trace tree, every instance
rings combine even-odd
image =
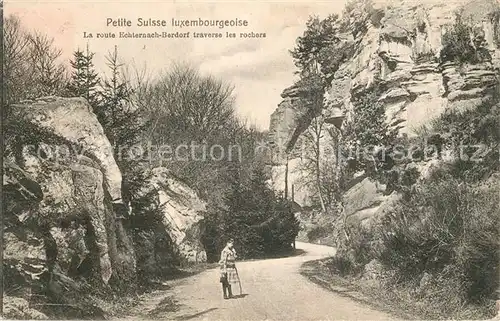
[[[7,112],[8,105],[14,103],[27,99],[34,99],[42,96],[60,94],[66,82],[66,71],[64,65],[59,62],[61,51],[54,47],[53,40],[38,32],[30,33],[23,28],[18,17],[10,14],[4,21],[4,34],[3,65],[4,87],[6,100],[4,106],[4,112]]]
[[[97,116],[104,129],[107,136],[110,141],[115,147],[120,146],[131,146],[139,140],[148,123],[142,119],[141,115],[142,111],[132,104],[132,98],[134,91],[130,85],[130,81],[124,78],[122,72],[123,64],[119,62],[117,47],[115,46],[114,50],[107,55],[106,59],[109,75],[101,81],[101,89],[99,95],[99,102],[95,110]]]
[[[321,140],[324,128],[324,121],[321,116],[323,106],[325,82],[319,72],[317,71],[307,74],[303,74],[297,85],[300,89],[299,94],[299,103],[307,109],[306,115],[311,120],[303,136],[307,147],[307,152],[305,156],[304,168],[305,172],[311,174],[304,179],[306,185],[313,185],[320,203],[321,208],[325,213],[326,207],[323,192],[321,184],[322,170],[320,162],[322,157]],[[314,177],[311,181],[309,177]]]
[[[290,202],[274,192],[266,183],[267,179],[263,166],[254,166],[247,178],[239,171],[232,171],[233,178],[229,190],[225,195],[224,202],[221,207],[210,209],[206,219],[207,230],[203,238],[207,251],[208,256],[213,260],[218,259],[218,254],[228,238],[234,238],[238,251],[242,257],[247,258],[264,257],[268,255],[280,254],[291,249],[299,228],[299,223],[293,213]]]
[[[326,19],[321,20],[316,16],[311,16],[306,24],[306,30],[303,35],[297,39],[295,48],[290,52],[295,62],[301,73],[305,72],[309,73],[318,71],[322,62],[319,59],[321,50],[334,44],[340,42],[340,38],[338,37],[335,23],[338,19],[338,15],[329,15]]]
[[[31,85],[29,98],[35,98],[43,96],[54,95],[61,94],[67,81],[66,69],[63,64],[58,61],[62,53],[60,49],[53,47],[54,39],[37,32],[28,35],[29,49],[27,57],[27,61],[29,66],[29,84]]]
[[[382,168],[390,166],[391,160],[389,156],[390,148],[394,146],[397,132],[391,128],[386,121],[385,112],[385,106],[377,100],[385,89],[380,85],[376,85],[368,91],[352,99],[353,108],[352,113],[352,117],[346,122],[344,132],[344,142],[343,157],[351,171],[352,172],[363,170],[370,175],[380,176]]]
[[[167,142],[172,143],[174,140],[188,142],[192,140],[200,142],[204,139],[210,141],[215,139],[222,134],[226,128],[235,122],[233,87],[225,82],[210,76],[203,76],[195,69],[189,66],[175,64],[171,70],[162,75],[156,83],[148,87],[148,93],[144,95],[147,101],[149,116],[155,120],[150,129],[150,134],[153,140],[158,143]]]
[[[343,31],[350,31],[353,37],[357,38],[367,31],[368,22],[379,28],[380,26],[380,22],[384,15],[383,9],[375,9],[372,0],[352,0],[347,3],[342,14],[342,21],[340,22],[340,26]]]
[[[491,60],[491,56],[487,46],[486,39],[482,33],[482,29],[478,32],[473,26],[472,22],[467,23],[462,13],[456,13],[455,22],[450,29],[445,32],[443,36],[443,48],[440,53],[440,60],[443,62],[454,62],[458,64],[470,63],[475,64]]]
[[[142,139],[150,141],[154,146],[169,146],[174,152],[178,146],[189,146],[189,150],[182,148],[166,157],[159,152],[153,154],[152,161],[161,166],[168,166],[177,176],[181,177],[191,186],[200,192],[202,197],[222,201],[222,197],[228,187],[227,182],[232,181],[227,172],[230,167],[239,166],[236,161],[232,161],[228,158],[238,159],[243,145],[239,140],[247,134],[243,124],[237,119],[234,106],[233,86],[222,80],[209,76],[202,75],[195,69],[189,66],[175,64],[173,68],[162,75],[153,83],[145,83],[146,88],[139,89],[144,108],[144,117],[152,123]],[[212,146],[218,146],[216,148],[211,151]],[[221,154],[219,146],[224,150]]]
[[[3,88],[6,99],[5,106],[24,98],[24,86],[28,72],[26,63],[28,51],[27,48],[29,43],[26,31],[22,27],[18,17],[11,15],[4,19],[3,28]]]
[[[322,155],[321,144],[321,140],[324,134],[324,122],[321,116],[315,116],[313,120],[303,136],[305,139],[305,144],[307,148],[307,152],[303,154],[304,159],[302,163],[303,164],[302,168],[308,175],[304,177],[305,180],[304,185],[313,185],[320,203],[322,211],[326,213],[326,207],[322,187],[322,168],[321,159]]]
[[[337,24],[338,15],[331,15],[323,20],[313,16],[308,20],[304,34],[297,39],[297,46],[290,52],[299,70],[300,80],[296,83],[299,90],[299,100],[301,105],[306,108],[306,118],[310,123],[304,135],[305,140],[309,150],[304,163],[304,169],[309,175],[304,179],[306,185],[313,185],[322,210],[326,212],[326,205],[323,186],[323,176],[321,163],[322,153],[320,140],[324,129],[324,123],[320,116],[322,112],[325,90],[338,67],[347,57],[343,48],[343,41],[339,38]],[[329,57],[333,56],[340,59],[336,62]],[[342,53],[338,56],[337,52]]]
[[[10,117],[10,105],[29,99],[34,99],[44,96],[61,94],[66,81],[66,71],[63,64],[59,60],[61,51],[53,46],[53,40],[39,33],[30,33],[24,29],[18,17],[10,14],[4,21],[3,28],[3,40],[4,48],[2,57],[4,98],[2,106],[2,117],[4,124],[3,136],[6,142],[5,146],[11,146],[10,141],[18,136],[18,129]]]
[[[70,61],[73,70],[70,81],[67,87],[68,93],[71,96],[83,97],[88,101],[95,111],[98,103],[98,91],[97,91],[100,81],[99,77],[94,68],[93,61],[94,53],[90,52],[87,44],[86,52],[79,49],[73,53],[73,60]]]
[[[114,146],[115,158],[123,176],[123,192],[124,200],[129,200],[133,202],[150,176],[149,163],[145,160],[140,160],[133,157],[129,157],[130,148],[135,144],[140,142],[150,122],[142,117],[144,110],[133,104],[133,100],[135,88],[132,88],[130,80],[124,76],[123,68],[123,64],[119,62],[118,50],[115,46],[113,51],[108,52],[106,59],[109,75],[102,78],[100,83],[98,103],[95,108],[95,112],[111,144]],[[122,153],[125,149],[126,154]]]

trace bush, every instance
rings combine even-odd
[[[331,258],[328,262],[328,267],[330,271],[343,277],[349,276],[355,274],[354,271],[357,271],[356,270],[351,261],[341,256],[336,256]]]
[[[343,165],[353,172],[364,170],[366,174],[372,178],[380,180],[386,170],[390,169],[393,163],[390,157],[375,152],[375,148],[393,146],[396,138],[396,134],[385,120],[385,107],[382,103],[378,102],[379,97],[384,93],[386,89],[384,84],[378,84],[363,92],[355,93],[351,100],[353,105],[352,118],[344,124],[344,144],[346,148],[342,150],[343,159],[347,161]]]
[[[306,235],[309,242],[313,242],[323,237],[324,237],[328,236],[331,232],[329,228],[325,226],[323,226],[319,225],[321,226],[316,226],[307,232],[307,235]]]
[[[484,104],[476,108],[462,112],[448,111],[434,121],[433,126],[434,130],[438,133],[444,144],[444,148],[452,150],[458,158],[456,162],[449,166],[448,173],[455,178],[470,182],[475,182],[486,178],[499,168],[500,164],[499,149],[500,151],[500,133],[497,128],[500,128],[500,105],[494,105]],[[467,146],[468,148],[457,149],[459,146]]]
[[[497,186],[493,187],[484,185],[468,186],[455,179],[433,181],[423,186],[407,200],[402,201],[400,205],[385,222],[383,236],[385,249],[380,258],[386,268],[397,272],[398,282],[404,284],[418,284],[424,274],[429,274],[437,292],[432,293],[432,301],[441,301],[443,307],[448,306],[450,313],[460,305],[483,302],[484,300],[493,298],[494,292],[499,285],[498,274],[499,257],[498,252],[499,241],[498,236],[500,211],[498,207],[500,191]],[[453,288],[453,293],[449,292]]]
[[[350,260],[353,268],[353,273],[357,274],[361,272],[366,264],[367,264],[373,259],[377,257],[379,249],[378,250],[377,241],[378,235],[372,231],[362,228],[358,228],[352,229],[348,232],[349,235],[348,248],[339,250],[342,254]]]
[[[457,14],[454,25],[443,35],[443,48],[440,54],[441,62],[454,62],[460,64],[467,63],[479,63],[491,59],[484,36],[481,32],[474,29],[471,24],[466,23],[462,18],[461,14]]]

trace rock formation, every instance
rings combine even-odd
[[[174,243],[182,259],[192,263],[206,262],[206,253],[200,241],[202,230],[203,213],[206,209],[206,203],[200,199],[195,191],[185,184],[178,180],[174,179],[171,173],[165,168],[155,168],[153,171],[153,176],[151,180],[151,186],[157,189],[158,196],[163,215],[163,223],[167,232]]]
[[[138,264],[133,233],[128,227],[128,219],[132,214],[122,200],[122,174],[115,160],[113,149],[89,104],[82,98],[43,97],[34,101],[27,101],[12,106],[12,117],[9,121],[9,131],[14,134],[9,136],[4,157],[5,223],[4,239],[5,287],[15,297],[30,301],[33,292],[49,290],[63,302],[85,291],[74,277],[85,278],[88,282],[121,289],[135,286]],[[204,261],[206,256],[199,240],[201,227],[201,213],[205,205],[190,188],[157,170],[154,179],[150,183],[151,188],[161,186],[158,197],[164,206],[164,224],[162,233],[170,235],[182,256],[191,261]],[[171,258],[167,257],[161,265],[172,266],[174,262],[168,262]]]
[[[376,18],[366,19],[356,31],[352,26],[339,37],[354,44],[354,55],[340,64],[336,72],[330,76],[331,82],[325,93],[325,102],[321,114],[327,122],[340,129],[340,140],[345,129],[341,123],[344,116],[347,121],[351,115],[353,98],[363,96],[376,85],[383,85],[384,91],[377,100],[384,105],[386,121],[400,137],[415,137],[419,129],[447,110],[452,109],[460,111],[483,104],[498,104],[499,85],[500,27],[500,4],[493,0],[471,1],[467,0],[437,1],[398,0],[394,1],[373,1],[373,12],[378,13]],[[284,168],[287,159],[290,168],[300,159],[295,154],[302,137],[310,125],[309,120],[301,116],[306,112],[293,98],[293,91],[287,90],[283,93],[284,99],[271,117],[270,132],[271,147],[282,154],[274,165],[274,171],[282,174],[275,175],[274,186],[282,191],[285,187]],[[491,58],[479,63],[467,63],[460,65],[453,62],[440,62],[440,55],[443,49],[443,37],[455,20],[455,12],[460,12],[465,21],[470,21],[476,28],[480,37],[484,39]],[[396,197],[385,195],[385,186],[379,186],[365,178],[362,172],[359,177],[350,183],[351,188],[344,194],[345,214],[356,222],[369,225],[371,220],[383,212],[387,202]],[[437,164],[421,162],[416,165],[422,173]],[[295,178],[289,175],[287,183],[289,189]],[[295,173],[299,177],[307,174]],[[305,195],[309,192],[305,187]]]
[[[14,116],[22,129],[27,131],[23,133],[20,129],[20,137],[14,149],[21,149],[14,159],[41,186],[44,196],[38,206],[35,220],[40,221],[50,229],[50,234],[69,234],[71,229],[65,229],[60,225],[75,219],[80,220],[82,225],[88,224],[92,231],[97,253],[92,253],[98,258],[100,275],[103,282],[107,284],[113,273],[120,279],[131,279],[135,273],[135,261],[131,242],[127,234],[119,235],[119,230],[123,229],[122,224],[117,218],[112,203],[120,203],[122,176],[113,156],[113,149],[95,115],[91,112],[91,108],[84,99],[47,97],[34,101],[12,106]],[[68,266],[70,262],[57,262],[63,266]],[[62,259],[64,255],[58,255],[57,259]],[[117,243],[122,244],[122,248],[118,248]]]

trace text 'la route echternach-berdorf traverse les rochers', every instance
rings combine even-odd
[[[134,27],[179,28],[196,27],[217,28],[221,29],[235,27],[247,27],[249,24],[247,20],[237,18],[224,20],[214,19],[179,19],[173,18],[169,21],[163,19],[141,18],[137,18],[134,24],[133,20],[126,18],[106,18],[106,27],[114,28],[112,27],[121,28]],[[116,33],[111,31],[102,33],[102,32],[96,34],[96,38],[187,38],[191,37],[198,38],[221,38],[225,36],[222,32],[207,32],[204,30],[199,30],[202,32],[178,32],[171,32],[160,30],[141,32],[134,32],[126,30]],[[238,37],[251,38],[256,38],[265,37],[265,33],[245,32],[241,32]],[[91,32],[84,32],[84,38],[94,38]],[[225,37],[236,37],[236,33],[227,31]]]

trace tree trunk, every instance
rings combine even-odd
[[[285,183],[284,198],[287,199],[288,199],[288,156],[287,154],[285,169]]]
[[[322,193],[321,188],[320,172],[318,171],[320,170],[319,165],[319,158],[316,163],[316,180],[318,192],[318,194],[321,206],[323,212],[326,212],[326,208]]]
[[[326,212],[326,208],[322,193],[321,187],[321,183],[320,162],[320,140],[321,128],[320,128],[316,135],[316,157],[315,161],[316,169],[316,183],[322,211],[325,213]]]

